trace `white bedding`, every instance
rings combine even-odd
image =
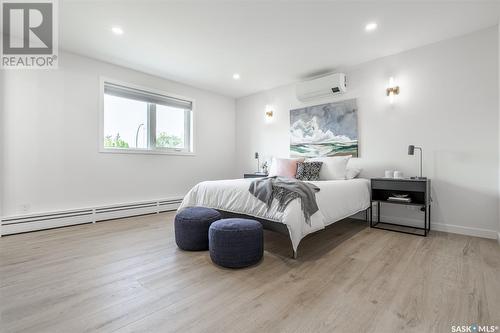
[[[248,188],[253,179],[243,179],[208,181],[202,182],[194,186],[184,198],[179,210],[191,206],[203,206],[235,213],[243,214],[286,224],[288,228],[295,253],[301,240],[307,235],[335,222],[368,208],[370,203],[370,182],[366,179],[339,180],[310,182],[321,188],[315,196],[320,210],[311,217],[311,225],[306,224],[298,199],[291,202],[283,212],[277,211],[277,205],[274,201],[269,210],[265,204],[249,193]]]

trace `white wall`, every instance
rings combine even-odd
[[[4,114],[4,135],[3,182],[3,217],[29,212],[38,212],[155,199],[183,196],[192,185],[203,180],[235,177],[235,103],[233,99],[120,67],[68,53],[60,53],[60,68],[56,70],[6,71],[3,102]],[[119,80],[157,89],[196,99],[195,120],[196,156],[151,155],[139,154],[111,154],[98,152],[99,98],[99,79],[101,75]]]
[[[382,176],[385,169],[399,169],[409,176],[418,174],[418,156],[407,156],[407,145],[412,144],[424,147],[424,175],[432,179],[433,210],[432,217],[436,227],[442,230],[471,233],[495,237],[499,218],[498,205],[499,181],[499,138],[498,29],[494,27],[461,37],[441,42],[370,62],[353,68],[338,70],[347,72],[349,83],[349,92],[341,97],[315,101],[307,104],[300,103],[295,96],[294,85],[288,85],[239,99],[236,103],[237,157],[239,174],[255,170],[253,152],[258,151],[265,156],[289,156],[289,109],[352,98],[357,98],[359,113],[358,127],[361,158],[353,160],[353,164],[364,167],[363,177]],[[390,76],[394,76],[401,89],[395,105],[391,107],[384,92]],[[410,221],[419,217],[420,212],[401,207],[383,211],[388,218],[409,217]],[[274,105],[276,109],[273,123],[266,123],[264,115],[266,103]]]

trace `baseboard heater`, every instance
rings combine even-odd
[[[1,219],[1,235],[7,235],[39,230],[89,223],[93,223],[103,221],[121,218],[172,211],[177,209],[182,201],[182,198],[175,198],[171,199],[165,199],[150,201],[112,205],[71,210],[6,217]]]

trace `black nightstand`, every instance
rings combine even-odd
[[[261,178],[269,176],[267,174],[257,173],[245,173],[244,176],[244,178]]]
[[[426,237],[430,230],[431,218],[431,206],[430,187],[431,183],[430,179],[402,179],[380,178],[371,178],[371,185],[370,223],[370,227],[374,228],[405,233],[417,235]],[[418,227],[408,226],[394,223],[380,222],[381,208],[381,203],[418,206],[424,215],[424,227]],[[406,194],[412,200],[409,202],[399,202],[387,200],[392,196]],[[373,224],[373,219],[371,209],[375,201],[377,204],[377,222]],[[407,231],[411,229],[415,230],[415,232]]]

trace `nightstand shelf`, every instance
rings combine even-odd
[[[379,201],[385,203],[399,205],[415,206],[420,207],[425,207],[425,205],[420,203],[415,203],[411,202],[407,203],[405,202],[401,202],[386,200],[372,200],[375,201]]]
[[[380,178],[371,178],[371,194],[370,217],[370,227],[380,229],[422,236],[426,237],[430,230],[431,216],[430,179],[402,179]],[[380,220],[381,212],[381,203],[387,204],[402,205],[421,207],[421,210],[424,214],[424,224],[421,228],[394,223],[384,222]],[[389,196],[404,194],[411,199],[411,202],[400,202],[388,200]],[[375,202],[377,205],[377,222],[373,221],[372,207]]]

